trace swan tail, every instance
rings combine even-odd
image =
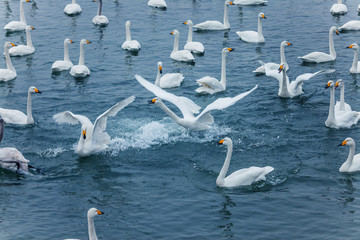
[[[255,181],[266,180],[266,175],[272,171],[274,170],[274,168],[270,166],[267,166],[263,168],[263,170],[262,174],[259,174],[261,175],[257,177]]]
[[[262,65],[260,66],[256,69],[252,72],[255,73],[257,75],[265,74],[265,63],[263,61],[259,60],[257,61]]]
[[[214,123],[214,119],[212,115],[211,116],[210,112],[208,112],[202,116],[198,119],[198,122],[206,124],[212,124]]]

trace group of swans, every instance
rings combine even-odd
[[[140,50],[141,46],[139,42],[136,40],[132,40],[131,37],[130,27],[131,23],[130,21],[126,21],[125,25],[126,33],[126,42],[125,40],[121,47],[126,50],[131,51],[136,51]]]
[[[330,13],[334,15],[339,15],[346,14],[348,11],[348,9],[346,5],[342,3],[342,0],[338,0],[336,4],[333,4],[330,10]]]
[[[11,32],[18,31],[22,31],[26,29],[27,24],[24,12],[24,3],[26,2],[30,2],[30,0],[20,0],[20,8],[19,6],[20,12],[20,21],[12,21],[5,25],[4,28],[6,31]]]
[[[244,168],[236,171],[226,177],[227,172],[229,167],[232,155],[233,147],[233,143],[231,139],[226,137],[217,143],[226,145],[228,149],[226,158],[219,174],[216,180],[216,185],[220,187],[236,187],[241,186],[250,185],[255,182],[261,180],[266,180],[265,176],[269,173],[275,169],[270,166],[260,167],[252,166],[248,168]]]
[[[266,19],[266,17],[264,13],[260,12],[258,15],[258,31],[237,31],[236,33],[240,38],[242,40],[246,42],[253,43],[261,43],[265,42],[265,39],[262,32],[262,19]]]
[[[170,57],[171,58],[174,60],[178,61],[185,62],[193,63],[195,60],[194,56],[192,54],[189,50],[179,50],[179,32],[178,30],[174,30],[169,34],[175,36],[174,43],[173,51],[171,52]]]
[[[29,25],[26,28],[27,45],[18,45],[13,47],[9,49],[9,52],[10,56],[23,56],[33,54],[35,51],[35,49],[32,42],[31,37],[30,31],[36,29]]]
[[[18,110],[16,110],[0,108],[0,114],[1,118],[6,122],[4,123],[19,125],[23,125],[34,124],[34,119],[32,115],[32,94],[39,93],[41,93],[36,87],[32,86],[28,89],[27,108],[27,115],[22,112]]]
[[[240,94],[234,97],[219,98],[210,104],[199,114],[201,107],[188,98],[180,96],[177,96],[171,93],[167,92],[154,84],[150,83],[139,75],[135,75],[136,80],[144,87],[149,91],[153,93],[157,97],[148,102],[157,105],[172,119],[179,125],[187,129],[196,131],[207,130],[211,128],[211,126],[214,122],[213,116],[210,113],[210,111],[215,110],[221,110],[231,106],[252,92],[257,88],[257,85],[249,91]],[[176,106],[182,112],[183,118],[179,117],[172,111],[163,103],[162,99],[170,102]],[[194,114],[198,114],[195,118]]]
[[[97,25],[102,27],[108,25],[109,21],[107,17],[104,15],[102,15],[102,7],[103,3],[102,0],[98,0],[99,1],[98,9],[96,17],[95,15],[92,20],[93,24]],[[79,4],[76,3],[76,0],[72,0],[72,2],[71,4],[67,4],[64,9],[65,14],[72,16],[79,14],[83,11],[82,10]],[[98,1],[96,0],[92,0],[95,2]],[[25,0],[21,0],[23,1]]]
[[[72,0],[72,3],[71,4],[67,4],[64,9],[64,13],[68,15],[74,15],[79,14],[83,11],[82,10],[79,4],[76,3],[76,0]]]
[[[148,6],[154,7],[156,8],[165,9],[167,8],[167,4],[166,4],[165,0],[149,0],[147,4],[148,4]]]
[[[0,82],[5,82],[16,78],[17,76],[16,70],[15,69],[12,64],[9,52],[9,49],[15,46],[17,46],[16,45],[10,42],[6,42],[4,45],[4,51],[6,62],[7,69],[0,69]]]
[[[86,116],[75,114],[69,111],[65,111],[54,115],[53,117],[56,123],[65,123],[74,125],[80,123],[81,125],[81,134],[75,151],[78,155],[83,156],[87,156],[92,154],[103,150],[107,148],[107,145],[110,141],[110,136],[105,132],[107,123],[107,118],[109,117],[116,116],[118,112],[124,108],[135,100],[135,96],[131,96],[117,103],[110,108],[98,117],[93,124],[91,122]]]
[[[184,24],[189,26],[188,37],[187,43],[185,44],[184,49],[196,54],[203,54],[205,50],[205,49],[202,43],[201,42],[197,42],[193,41],[193,24],[191,20],[187,20]]]
[[[161,88],[172,88],[180,86],[182,83],[184,78],[182,73],[170,73],[163,75],[162,74],[162,62],[158,62],[157,64],[158,68],[157,74],[155,82],[155,85]]]
[[[331,128],[339,129],[340,128],[349,128],[358,122],[360,118],[360,112],[352,111],[350,106],[347,104],[345,104],[344,97],[344,84],[340,79],[336,84],[331,80],[326,84],[325,88],[330,88],[330,101],[328,118],[325,122],[325,126]],[[335,88],[339,85],[341,90],[340,93],[340,102],[335,107]]]

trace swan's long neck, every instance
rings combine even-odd
[[[174,45],[173,52],[176,52],[180,50],[178,50],[179,44],[179,34],[175,34]]]
[[[230,26],[228,16],[228,6],[225,2],[224,11],[224,17],[223,21],[225,28],[230,28]]]
[[[221,73],[221,77],[220,82],[223,86],[225,90],[226,88],[226,58],[227,54],[228,53],[224,52],[222,54],[222,60]]]
[[[359,48],[355,50],[354,55],[352,66],[351,68],[356,72],[357,72],[358,61],[359,49]]]
[[[283,75],[282,80],[283,81],[279,82],[280,87],[278,95],[281,96],[286,97],[290,96],[288,89],[288,81],[286,73],[285,66],[284,67],[283,71],[282,69]]]
[[[262,22],[261,17],[258,17],[258,36],[259,40],[261,38],[263,38],[262,27]]]
[[[334,108],[335,102],[335,88],[333,87],[331,87],[330,92],[330,101],[329,112],[328,117],[326,121],[329,122],[327,121],[335,122],[335,112]]]
[[[130,24],[126,24],[126,41],[131,41],[131,35],[130,28]]]
[[[27,120],[28,122],[32,122],[33,121],[32,110],[32,94],[29,90],[28,92],[27,107]]]
[[[216,181],[217,185],[221,185],[220,186],[224,184],[224,180],[228,170],[230,163],[232,155],[233,148],[233,144],[231,143],[232,144],[228,145],[228,149],[226,158],[219,174]]]
[[[76,4],[76,0],[72,0],[72,4]]]
[[[99,4],[98,11],[97,15],[100,16],[102,11],[102,0],[99,0]]]
[[[285,48],[284,44],[281,44],[280,47],[280,58],[281,58],[280,62],[283,63],[284,63],[284,64],[287,68],[288,65],[286,61],[285,52]]]
[[[156,86],[160,86],[160,82],[161,74],[159,68],[158,70],[156,78],[155,83]]]
[[[159,103],[158,103],[160,108],[170,117],[177,123],[179,123],[181,119],[173,112],[161,101],[159,101]]]
[[[33,45],[30,32],[31,30],[27,28],[26,30],[27,42],[27,46],[29,47],[33,47]]]
[[[338,0],[338,4],[342,4],[342,0]]]
[[[5,58],[6,60],[7,69],[12,71],[15,72],[16,72],[16,71],[13,66],[11,60],[9,53],[9,49],[8,47],[4,47]]]
[[[84,52],[84,45],[86,44],[80,44],[80,52],[79,61],[78,65],[85,65]]]
[[[333,34],[333,30],[331,29],[329,33],[329,47],[330,55],[336,58],[336,54],[334,46]]]
[[[27,25],[27,24],[24,12],[24,1],[22,1],[20,0],[20,21],[26,25]]]
[[[188,23],[189,27],[188,38],[187,42],[192,42],[193,34],[193,24],[192,23]]]
[[[65,42],[64,45],[64,61],[71,61],[69,57],[68,45],[69,44]],[[75,1],[77,0],[73,0]]]
[[[88,226],[89,240],[98,240],[96,233],[94,224],[94,220],[93,217],[89,217],[88,215]]]
[[[347,167],[345,168],[350,168],[353,162],[353,160],[355,153],[355,142],[354,145],[350,146],[350,148],[347,160],[345,161],[341,167],[342,169],[345,165]]]
[[[340,111],[345,111],[345,107],[344,94],[344,86],[343,84],[340,88]]]

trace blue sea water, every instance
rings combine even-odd
[[[331,26],[340,26],[349,20],[360,19],[356,10],[358,2],[353,0],[346,1],[349,11],[345,16],[335,17],[328,12],[335,1],[286,1],[270,0],[267,6],[245,7],[229,6],[230,31],[194,32],[194,40],[203,42],[206,50],[204,56],[196,56],[195,66],[176,62],[169,58],[173,45],[173,36],[168,34],[174,29],[180,30],[180,48],[186,43],[188,27],[182,23],[191,18],[194,24],[207,20],[222,20],[224,0],[188,1],[167,0],[168,9],[164,11],[148,7],[145,1],[114,0],[104,1],[103,12],[111,22],[104,28],[95,27],[91,21],[97,10],[98,3],[90,1],[78,1],[84,11],[79,16],[69,17],[62,10],[69,1],[38,0],[25,4],[25,13],[28,23],[37,29],[31,33],[36,52],[32,56],[11,58],[19,76],[15,80],[0,84],[0,107],[26,110],[27,88],[35,86],[44,93],[33,96],[33,115],[37,124],[29,127],[7,126],[1,146],[17,147],[43,173],[28,177],[0,169],[0,239],[55,239],[74,238],[87,239],[86,211],[93,206],[106,213],[95,218],[95,223],[98,239],[358,239],[360,218],[360,173],[344,174],[337,171],[347,157],[348,147],[336,147],[348,136],[360,141],[359,126],[340,130],[326,128],[324,124],[328,114],[329,92],[323,88],[328,80],[342,78],[346,85],[346,102],[360,112],[360,105],[358,76],[349,73],[354,51],[345,47],[359,40],[360,32],[347,32],[334,37],[338,58],[334,63],[302,64],[297,57],[313,51],[328,51],[328,31]],[[134,75],[139,74],[151,81],[155,80],[158,61],[163,61],[163,73],[180,72],[185,76],[183,85],[168,92],[188,97],[203,107],[220,97],[234,96],[259,84],[259,89],[226,110],[213,112],[216,124],[209,132],[190,132],[177,125],[157,106],[146,104],[154,96],[135,80]],[[87,157],[78,157],[74,152],[80,133],[80,126],[57,125],[52,118],[54,114],[67,110],[87,116],[93,121],[115,103],[134,94],[137,99],[117,115],[108,119],[107,131],[112,138],[111,143],[106,151]],[[336,69],[336,73],[317,76],[304,83],[302,96],[283,100],[277,96],[278,84],[276,80],[263,76],[255,76],[251,71],[259,66],[258,60],[278,62],[279,58],[279,44],[286,39],[294,45],[285,49],[287,60],[290,66],[289,77],[294,80],[300,74],[330,68]],[[234,150],[229,172],[252,166],[272,166],[276,169],[268,175],[267,180],[245,187],[226,189],[216,187],[215,181],[226,155],[226,148],[216,143],[226,135],[234,140]],[[85,79],[74,79],[67,73],[53,75],[50,68],[53,62],[63,57],[63,41],[67,36],[76,42],[70,46],[70,56],[75,64],[78,60],[80,39],[85,38],[93,43],[85,46],[85,61],[92,73]],[[220,78],[221,64],[221,51],[223,47],[235,48],[227,57],[228,90],[212,96],[202,96],[195,93],[197,79],[207,75]],[[7,22],[19,18],[18,0],[1,0],[0,5],[0,45],[9,40],[16,44],[26,44],[25,33],[7,34],[2,28]],[[241,42],[235,32],[241,30],[257,30],[257,15],[261,10],[268,17],[263,22],[265,44],[252,44]],[[131,54],[120,48],[125,36],[125,20],[132,21],[132,37],[140,42],[142,47],[138,54]]]

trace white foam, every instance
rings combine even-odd
[[[43,151],[39,153],[40,156],[46,158],[51,158],[59,156],[60,154],[66,151],[67,150],[61,147],[57,147],[55,148],[50,148]]]

